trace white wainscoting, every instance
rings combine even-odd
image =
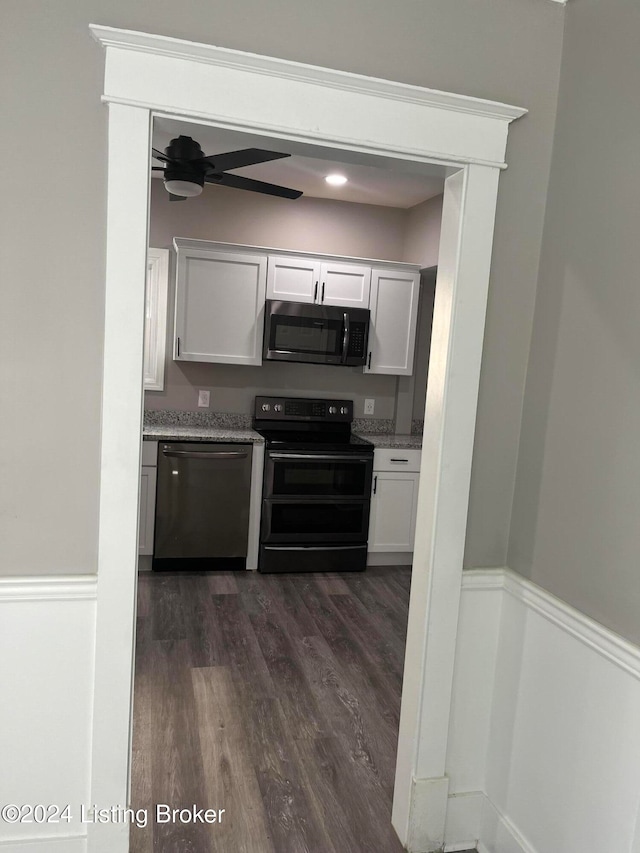
[[[506,568],[464,572],[447,766],[450,783],[445,836],[446,852],[476,847],[480,853],[583,853],[587,850],[611,853],[640,853],[640,649]]]
[[[0,721],[0,805],[69,805],[73,820],[69,823],[8,823],[0,820],[0,853],[83,853],[86,849],[86,827],[79,822],[80,804],[90,805],[90,748],[94,673],[96,596],[97,580],[95,575],[58,577],[0,577]]]

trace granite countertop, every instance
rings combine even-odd
[[[176,441],[189,441],[264,444],[264,438],[251,428],[235,428],[230,426],[220,427],[196,425],[155,425],[145,425],[143,429],[143,440]]]
[[[154,411],[146,410],[144,416],[143,439],[162,441],[201,441],[264,444],[264,438],[251,427],[252,419],[246,414],[162,410]],[[375,447],[386,448],[422,448],[422,421],[413,421],[412,426],[412,434],[397,434],[393,432],[394,421],[386,419],[375,419],[354,419],[352,429],[355,434],[371,442]]]
[[[419,449],[422,447],[422,435],[397,434],[393,433],[371,433],[357,432],[358,436],[371,442],[376,447],[380,448]]]

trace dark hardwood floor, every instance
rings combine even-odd
[[[155,823],[131,830],[131,853],[399,853],[402,849],[390,823],[410,576],[408,567],[371,568],[365,574],[264,575],[248,572],[201,575],[141,574],[139,588],[133,743],[133,806],[154,812],[157,802],[171,806],[225,809],[221,824]]]

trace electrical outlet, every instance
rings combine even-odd
[[[198,407],[208,408],[210,405],[210,390],[199,390],[198,395]]]
[[[375,399],[367,398],[364,402],[364,415],[373,415],[375,407]]]

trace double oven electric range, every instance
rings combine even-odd
[[[373,444],[351,433],[353,401],[259,396],[255,402],[254,428],[265,438],[266,446],[258,569],[262,572],[361,571],[366,567],[367,544],[373,464]]]

